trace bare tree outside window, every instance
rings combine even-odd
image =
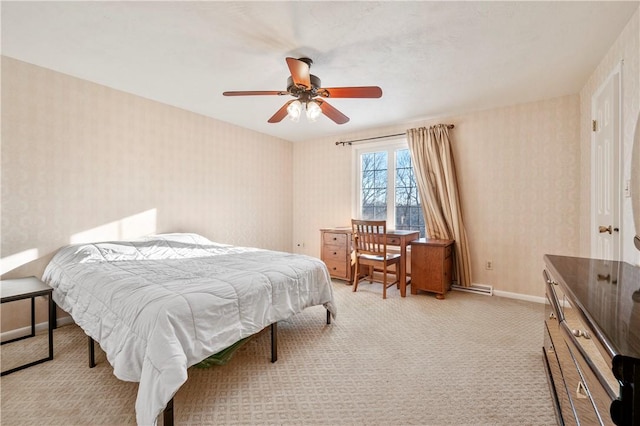
[[[362,167],[362,218],[365,220],[385,220],[387,211],[387,152],[372,152],[361,155]]]
[[[413,171],[410,154],[408,149],[396,151],[396,164],[395,168],[396,172],[395,193],[395,228],[398,230],[419,230],[421,238],[425,236],[425,225],[418,192]]]
[[[388,215],[387,205],[389,201],[394,203],[389,215],[395,215],[395,230],[418,230],[423,238],[425,234],[425,226],[419,197],[415,181],[409,150],[405,149],[389,150],[362,153],[360,157],[361,165],[361,218],[367,220],[386,220]],[[389,164],[389,157],[395,153],[395,163]],[[389,180],[395,178],[395,189]],[[393,167],[391,176],[389,172],[389,166]]]

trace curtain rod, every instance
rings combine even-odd
[[[359,139],[347,141],[339,141],[335,142],[336,145],[340,145],[344,146],[347,145],[351,145],[358,142],[374,140],[381,139],[406,135],[406,133],[397,133],[399,134],[394,134],[374,137]],[[451,124],[447,124],[449,125],[446,125],[448,129],[453,129],[455,125]]]

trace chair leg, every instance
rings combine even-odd
[[[387,272],[386,267],[385,265],[383,272],[383,299],[386,299],[387,285]]]
[[[354,279],[353,288],[353,292],[356,292],[359,280],[359,263],[357,259],[356,258],[354,273]]]

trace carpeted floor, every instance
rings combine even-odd
[[[551,425],[556,424],[542,361],[542,345],[544,306],[540,304],[453,291],[442,302],[429,294],[409,295],[403,300],[396,289],[389,289],[388,300],[381,299],[381,285],[361,283],[357,293],[340,281],[334,281],[339,314],[331,325],[325,325],[325,308],[314,307],[278,325],[279,360],[270,364],[270,342],[268,330],[242,347],[228,365],[206,369],[190,368],[188,381],[175,396],[175,420],[178,425]],[[86,337],[76,325],[69,325],[54,330],[55,360],[0,378],[1,405],[0,420],[1,425],[114,425],[135,424],[134,406],[138,384],[116,380],[102,350],[97,350],[97,368],[88,369]],[[46,335],[1,346],[2,371],[35,354],[46,354]]]

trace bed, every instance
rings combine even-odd
[[[181,233],[156,235],[133,241],[119,241],[65,246],[56,253],[44,271],[43,280],[54,288],[53,299],[89,336],[100,344],[114,370],[114,375],[121,380],[139,382],[136,404],[136,420],[141,425],[155,424],[157,418],[187,378],[187,368],[278,321],[286,319],[308,307],[322,305],[327,309],[327,317],[336,315],[333,292],[328,271],[324,263],[313,257],[247,247],[239,247],[215,243],[200,235]]]

